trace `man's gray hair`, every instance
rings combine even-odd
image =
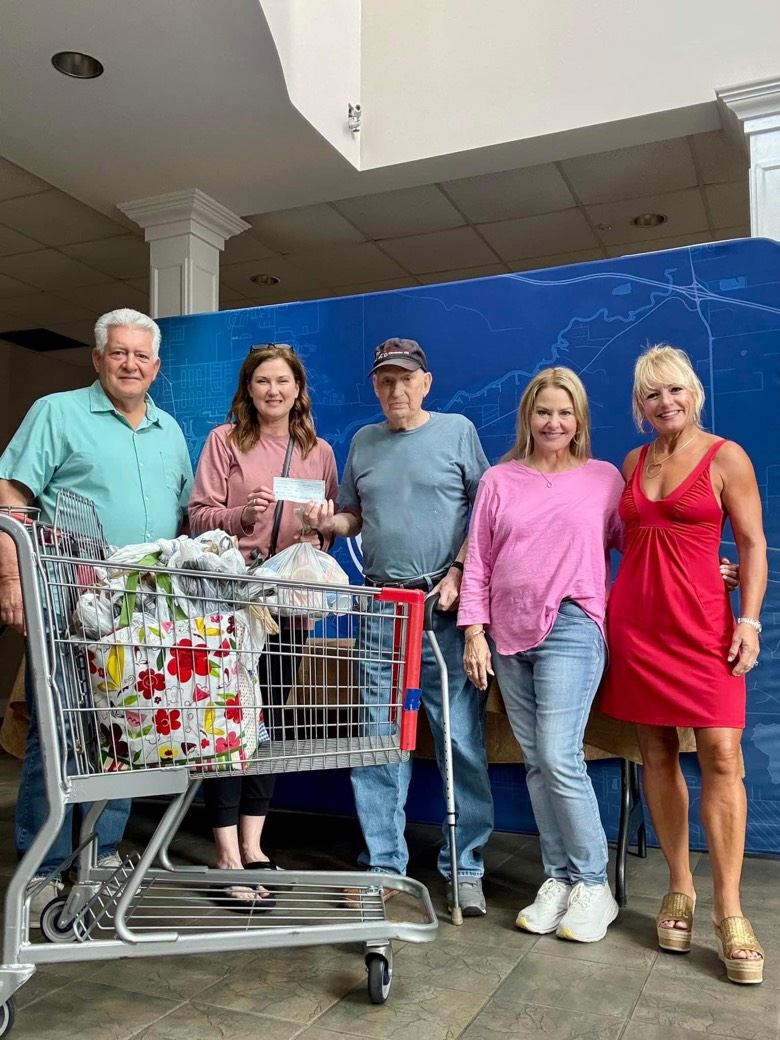
[[[161,339],[161,332],[159,327],[153,319],[142,313],[130,308],[121,308],[102,315],[97,321],[94,329],[95,343],[98,353],[102,354],[106,345],[110,327],[129,327],[139,329],[150,333],[152,340],[152,348],[153,358],[157,360]]]

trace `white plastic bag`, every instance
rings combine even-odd
[[[348,613],[352,608],[352,596],[348,593],[340,593],[334,589],[320,589],[311,587],[316,585],[344,586],[349,584],[348,576],[332,556],[315,548],[308,542],[300,542],[286,548],[267,560],[255,573],[257,578],[267,581],[278,579],[294,582],[302,587],[277,586],[276,594],[266,601],[270,610],[282,616],[298,616],[310,620],[317,620],[326,616]]]

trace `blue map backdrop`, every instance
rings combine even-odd
[[[426,405],[435,410],[461,412],[474,422],[490,461],[496,461],[513,441],[517,405],[527,380],[540,368],[558,363],[572,367],[584,379],[592,409],[594,454],[618,464],[640,440],[631,420],[630,397],[633,360],[648,345],[665,341],[684,348],[691,356],[707,393],[705,425],[715,433],[742,443],[754,462],[764,506],[770,569],[760,667],[750,673],[744,750],[749,801],[748,850],[780,853],[780,436],[780,245],[763,239],[717,243],[554,269],[350,297],[164,319],[162,371],[153,388],[156,402],[179,419],[195,464],[209,430],[225,419],[241,362],[253,342],[290,342],[306,363],[318,433],[333,445],[341,473],[352,436],[360,426],[383,419],[367,375],[375,345],[392,335],[417,339],[426,351],[435,380]],[[344,772],[311,783],[304,775],[281,778],[279,798],[298,807],[351,812],[351,792]],[[521,766],[495,766],[491,767],[499,828],[526,831],[534,829]],[[418,761],[409,806],[410,818],[440,821],[442,805],[435,765]],[[614,836],[619,810],[619,782],[615,763],[592,763],[591,770],[608,833]],[[694,756],[686,756],[685,768],[691,791],[693,845],[705,846],[698,818],[699,776]],[[359,544],[340,544],[336,554],[358,579]],[[735,547],[727,528],[723,550],[735,559]]]

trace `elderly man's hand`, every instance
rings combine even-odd
[[[450,568],[437,585],[433,588],[432,593],[438,593],[439,597],[438,609],[442,611],[447,611],[454,610],[458,603],[460,587],[462,579],[462,572],[457,568]]]
[[[18,578],[0,578],[0,623],[14,628],[23,635],[25,634],[25,626],[21,586]]]
[[[335,505],[333,500],[328,500],[324,502],[309,502],[303,510],[303,520],[312,530],[321,532],[326,537],[333,535],[335,528]]]

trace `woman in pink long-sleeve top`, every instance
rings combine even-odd
[[[609,463],[591,458],[589,411],[585,389],[573,370],[557,367],[541,371],[525,389],[518,412],[518,435],[515,445],[502,462],[484,473],[475,502],[460,594],[459,625],[466,628],[465,668],[472,681],[483,690],[494,668],[512,728],[525,756],[528,788],[539,832],[545,879],[533,903],[518,912],[517,927],[536,933],[556,932],[562,938],[591,943],[602,938],[619,910],[607,883],[607,844],[582,749],[585,724],[605,666],[604,620],[610,572],[609,549],[622,546],[623,528],[617,510],[624,483],[619,471]]]
[[[282,475],[289,444],[293,445],[288,472],[291,478],[324,480],[326,501],[338,497],[337,467],[332,447],[315,435],[304,366],[291,347],[283,344],[265,344],[251,349],[241,368],[228,422],[211,431],[197,468],[188,509],[193,534],[218,528],[236,536],[247,561],[257,553],[265,559],[271,549],[276,503],[272,490],[273,478]],[[273,774],[211,778],[203,785],[204,797],[217,848],[217,866],[222,869],[279,869],[261,848],[262,833],[274,786]],[[259,662],[259,676],[263,695],[265,721],[273,740],[283,731],[283,707],[295,677],[307,631],[282,617],[279,636],[270,636]],[[321,546],[317,532],[304,536],[293,502],[284,502],[274,551],[279,551],[306,537]],[[267,890],[231,885],[232,909],[272,909],[275,900]]]

